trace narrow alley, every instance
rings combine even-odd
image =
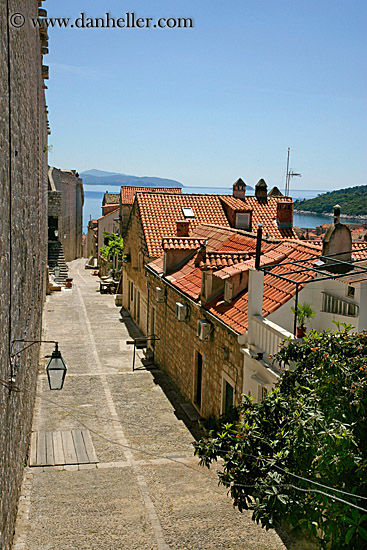
[[[234,508],[225,488],[219,487],[216,473],[199,466],[192,447],[193,436],[183,419],[190,425],[180,405],[180,398],[163,373],[156,368],[132,371],[132,346],[125,344],[131,337],[131,320],[121,320],[113,295],[100,295],[97,278],[84,268],[85,260],[81,259],[68,264],[74,287],[48,296],[44,309],[44,340],[57,340],[68,369],[63,391],[49,391],[43,363],[40,369],[33,427],[33,448],[38,434],[81,430],[90,437],[98,462],[52,466],[27,466],[19,509],[13,550],[145,550],[189,549],[194,550],[280,550],[285,548],[275,532],[267,532],[252,522],[250,513],[241,514]],[[43,344],[42,358],[53,350],[52,344]]]

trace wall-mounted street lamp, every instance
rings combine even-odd
[[[59,231],[58,233],[58,229],[55,229],[54,232],[55,237],[58,237]]]
[[[50,358],[47,364],[46,369],[50,390],[61,390],[63,386],[66,374],[67,367],[58,348],[58,341],[32,340],[22,340],[15,340],[12,342],[12,346],[17,342],[28,344],[20,350],[11,354],[10,361],[11,370],[10,385],[11,386],[15,385],[16,375],[16,368],[15,363],[20,354],[32,346],[37,343],[51,343],[55,344],[55,348],[51,356],[45,356]]]

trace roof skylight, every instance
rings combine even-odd
[[[195,217],[194,213],[191,207],[182,207],[182,211],[185,219],[194,219]]]

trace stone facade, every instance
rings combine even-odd
[[[148,278],[148,317],[147,322],[149,335],[156,335],[159,339],[148,344],[154,350],[154,362],[171,376],[184,397],[194,405],[201,416],[207,418],[211,415],[220,416],[228,406],[240,404],[243,384],[243,360],[237,334],[210,315],[198,304],[178,292],[149,270]],[[211,325],[211,333],[208,341],[201,341],[197,335],[197,324],[199,319],[206,319]],[[176,301],[188,307],[186,321],[179,321],[176,317]],[[156,288],[162,288],[164,293],[164,301],[157,303]]]
[[[82,256],[82,224],[84,197],[82,179],[78,177],[75,171],[69,170],[61,170],[50,166],[49,171],[49,213],[48,211],[49,220],[57,218],[58,239],[62,244],[65,260],[70,261]]]
[[[13,351],[18,351],[21,344],[11,344],[15,339],[40,340],[43,298],[45,294],[46,282],[45,278],[47,251],[47,113],[43,88],[40,32],[29,25],[29,18],[38,16],[38,2],[34,0],[8,0],[0,3],[0,48],[3,53],[0,57],[0,212],[0,379],[8,383],[10,375],[10,356]],[[23,468],[27,455],[32,418],[39,354],[38,343],[21,354],[16,365],[16,385],[27,390],[22,392],[9,391],[4,385],[0,385],[0,545],[2,550],[8,550],[11,546],[20,487],[23,475]],[[26,24],[20,29],[12,28],[9,23],[10,14],[18,12],[24,14]],[[45,47],[47,38],[42,40]]]
[[[114,234],[118,233],[119,229],[119,221],[117,220],[118,216],[118,209],[115,209],[109,212],[98,219],[98,240],[97,238],[98,255],[99,257],[101,247],[104,245],[105,237],[105,233]]]
[[[147,322],[148,315],[147,314],[147,279],[145,275],[144,265],[150,262],[154,258],[149,258],[147,246],[137,204],[135,200],[130,216],[128,225],[124,239],[124,254],[131,260],[123,264],[123,305],[130,313],[132,317],[144,334],[147,334],[148,327]]]
[[[98,221],[96,220],[90,220],[88,223],[88,229],[86,239],[86,257],[88,258],[93,257],[97,258],[97,235]]]

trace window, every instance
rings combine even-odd
[[[250,213],[237,213],[236,216],[236,228],[243,229],[250,229]]]
[[[155,335],[155,309],[156,308],[152,307],[151,312],[151,321],[150,336],[154,337]],[[154,347],[155,342],[153,338],[149,343],[151,348],[155,348]]]
[[[222,413],[224,414],[228,413],[233,407],[234,403],[234,388],[228,381],[224,379],[223,382],[223,394]]]
[[[138,291],[136,291],[136,322],[139,326],[140,322],[140,292]]]
[[[194,402],[200,410],[201,407],[202,397],[202,382],[203,360],[203,356],[198,351],[196,354],[195,384],[194,391]]]
[[[355,296],[355,287],[350,285],[348,285],[347,288],[346,296],[349,298],[354,298]]]
[[[323,296],[322,311],[324,312],[346,316],[357,317],[359,313],[359,306],[356,304],[341,298],[323,292]]]
[[[195,217],[195,216],[191,207],[182,207],[182,212],[185,219],[194,219]]]

